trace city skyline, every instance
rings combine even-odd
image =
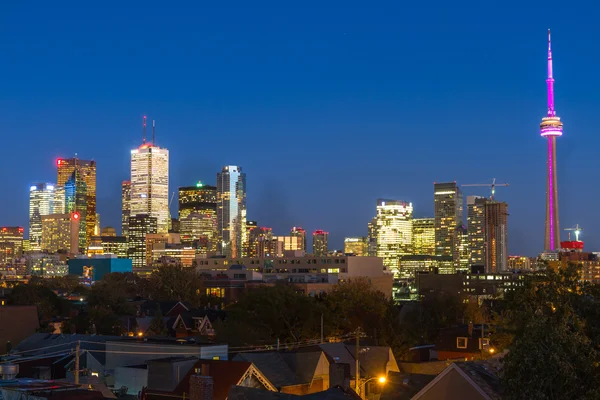
[[[285,234],[292,225],[303,226],[309,233],[319,228],[330,232],[330,247],[341,249],[346,236],[366,236],[366,225],[374,213],[373,202],[378,198],[400,199],[413,203],[415,217],[432,217],[431,182],[488,182],[493,176],[511,185],[496,196],[510,205],[509,253],[534,255],[543,249],[545,178],[545,151],[539,137],[539,116],[545,114],[545,36],[549,20],[555,36],[553,46],[560,56],[554,67],[560,78],[556,93],[561,115],[569,127],[569,136],[561,138],[557,156],[559,165],[561,230],[578,224],[585,227],[586,249],[597,249],[600,237],[593,229],[600,217],[593,215],[591,200],[576,191],[594,176],[580,171],[589,171],[596,139],[592,135],[595,83],[585,48],[594,39],[591,31],[548,18],[540,7],[507,18],[512,31],[484,29],[471,22],[450,31],[445,24],[422,36],[429,26],[410,26],[418,35],[406,35],[408,29],[391,25],[399,10],[390,5],[389,18],[371,10],[353,24],[338,18],[332,30],[318,23],[319,17],[312,17],[299,30],[303,39],[288,32],[283,38],[268,40],[260,34],[281,25],[271,22],[250,36],[253,48],[266,41],[265,56],[280,39],[296,45],[275,58],[251,60],[240,67],[214,61],[199,71],[210,74],[219,66],[225,68],[232,83],[223,87],[223,75],[216,75],[214,84],[185,69],[178,75],[159,75],[177,86],[185,79],[189,89],[170,89],[147,78],[159,70],[150,66],[131,82],[115,80],[109,93],[80,75],[68,76],[56,69],[56,56],[51,58],[45,74],[17,87],[9,81],[1,98],[9,144],[17,154],[30,154],[32,160],[6,178],[12,194],[0,201],[1,224],[26,226],[28,185],[55,179],[54,160],[75,155],[98,162],[98,208],[103,226],[120,226],[120,182],[128,179],[128,150],[139,145],[139,117],[148,111],[161,125],[160,145],[171,152],[170,192],[200,180],[214,185],[214,175],[224,165],[240,165],[248,175],[248,218],[273,228],[274,234]],[[196,44],[210,57],[221,53],[209,44],[226,48],[235,61],[249,56],[229,33],[221,41]],[[314,142],[335,150],[320,158],[312,152]],[[174,66],[182,62],[184,43],[173,46]],[[284,57],[305,60],[309,68],[299,72]],[[464,190],[464,195],[489,196],[485,188]],[[438,40],[443,30],[451,46],[439,48]],[[339,206],[323,200],[342,195],[345,201]],[[122,72],[129,77],[132,60],[126,57]],[[54,72],[58,78],[40,85],[38,80]],[[119,46],[107,53],[108,59],[123,55]],[[445,74],[439,78],[438,59],[445,59]],[[74,87],[83,83],[89,85],[91,94],[85,94]],[[118,76],[109,68],[99,82]],[[15,162],[10,155],[0,165],[6,169]],[[342,10],[342,16],[359,16],[357,10]],[[122,33],[124,21],[117,18],[114,29]],[[457,161],[450,165],[433,159],[446,157]],[[104,42],[92,42],[92,48],[106,50]],[[318,43],[334,50],[329,58]],[[299,21],[289,10],[282,9],[280,13]],[[223,17],[219,10],[211,9],[206,13]],[[156,17],[154,10],[142,10],[142,14]],[[250,144],[264,137],[263,147]],[[165,18],[165,24],[172,27],[175,18]],[[90,23],[94,27],[99,20],[87,15]],[[98,74],[99,66],[90,65],[92,74]],[[418,149],[396,156],[403,148]],[[31,136],[26,146],[18,139]],[[292,74],[273,74],[273,68]],[[82,38],[93,34],[83,28]],[[190,59],[190,65],[196,66],[200,59]],[[38,48],[25,37],[25,45]],[[152,57],[166,56],[163,49]],[[493,137],[495,149],[487,151]],[[232,24],[242,18],[234,13]],[[150,43],[158,37],[149,32]],[[32,23],[42,18],[34,13]],[[441,22],[437,13],[431,22]],[[224,33],[212,25],[212,32]],[[373,22],[381,17],[380,28]],[[13,67],[3,66],[12,75]],[[193,39],[201,32],[192,30]]]

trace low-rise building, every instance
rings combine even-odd
[[[69,274],[78,276],[93,281],[98,281],[106,274],[115,272],[119,272],[123,273],[128,272],[132,272],[132,260],[127,258],[118,258],[113,255],[98,255],[90,258],[86,257],[79,257],[68,260],[68,264]]]

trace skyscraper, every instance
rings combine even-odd
[[[485,198],[478,196],[467,196],[467,223],[470,251],[470,265],[485,265],[485,235],[484,231],[485,225],[485,205],[488,200]]]
[[[131,181],[122,181],[122,203],[121,234],[124,237],[128,238],[129,220],[131,208]]]
[[[157,234],[157,219],[147,214],[138,214],[130,216],[129,221],[129,243],[128,256],[132,261],[132,266],[135,268],[145,267],[147,257],[146,236],[150,234]]]
[[[296,250],[300,250],[307,251],[306,238],[306,230],[300,227],[293,227],[290,232],[290,236],[292,237],[296,237],[300,238],[301,247]]]
[[[214,186],[206,185],[199,181],[195,186],[183,187],[179,188],[178,192],[180,232],[182,242],[187,242],[196,240],[200,240],[204,243],[207,251],[215,251],[217,242],[217,188]]]
[[[145,142],[145,132],[142,145],[136,149],[131,150],[131,187],[130,216],[134,216],[140,214],[144,214],[157,219],[157,233],[168,233],[169,223],[170,219],[169,214],[169,150],[157,147],[154,141],[154,132],[152,142]],[[144,116],[144,129],[145,131],[146,120]],[[154,121],[153,123],[153,133],[154,131]]]
[[[241,257],[243,252],[243,244],[247,242],[246,221],[246,174],[242,172],[241,167],[231,165],[222,167],[222,172],[217,173],[217,223],[219,238],[219,250],[221,254],[230,257]]]
[[[491,273],[496,273],[505,271],[508,267],[508,240],[507,236],[508,230],[507,224],[508,220],[508,207],[507,203],[490,200],[485,204],[485,222],[486,272]]]
[[[321,230],[315,230],[312,235],[312,240],[313,256],[323,256],[327,255],[328,251],[328,232]]]
[[[377,257],[383,258],[383,264],[387,267],[398,277],[400,266],[400,257],[404,255],[408,255],[412,254],[412,222],[413,208],[412,203],[398,200],[381,199],[377,199],[376,227],[377,247]]]
[[[11,263],[14,259],[19,258],[23,255],[23,244],[24,228],[19,226],[9,227],[0,227],[0,252],[4,252],[4,257],[0,257],[0,262]]]
[[[86,214],[89,209],[87,199],[87,186],[79,169],[75,168],[73,171],[71,176],[64,185],[65,197],[65,214],[77,213],[81,222],[80,224],[78,219],[79,239],[79,252],[84,253],[87,248],[88,243],[87,238],[88,219]],[[94,224],[96,220],[94,216]]]
[[[76,157],[67,159],[57,159],[57,186],[64,186],[73,174],[73,172],[77,170],[80,178],[85,182],[86,191],[85,196],[85,213],[81,213],[82,221],[84,221],[85,231],[85,241],[84,248],[89,244],[96,228],[96,162],[92,160],[81,160]],[[56,212],[61,211],[56,209]]]
[[[560,119],[556,114],[554,102],[554,85],[550,30],[548,30],[548,66],[547,91],[548,108],[546,117],[542,118],[540,126],[541,130],[541,136],[547,139],[547,180],[546,203],[545,235],[544,248],[547,251],[557,250],[560,245],[558,198],[556,159],[556,138],[562,136],[563,124]]]
[[[413,242],[413,254],[418,255],[435,255],[435,223],[434,218],[416,218],[412,220]]]
[[[435,229],[435,237],[436,255],[447,256],[453,256],[456,237],[456,228],[462,225],[463,211],[463,201],[462,194],[455,181],[450,183],[434,183],[434,207]]]
[[[50,253],[63,252],[71,255],[81,253],[81,232],[85,232],[85,224],[77,211],[63,214],[53,214],[42,216],[42,242],[41,246],[42,250]]]
[[[277,241],[274,242],[272,232],[272,228],[264,227],[254,227],[249,231],[248,244],[248,252],[247,257],[270,257],[274,256],[274,245]]]
[[[50,183],[40,183],[30,186],[29,215],[29,234],[30,250],[35,251],[41,250],[42,221],[41,216],[52,214],[54,205],[54,195],[55,185]]]

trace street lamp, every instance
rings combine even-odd
[[[385,376],[381,376],[379,377],[373,377],[366,380],[360,384],[360,391],[359,396],[362,398],[364,398],[363,394],[365,385],[369,382],[376,379],[380,385],[384,385],[387,381],[387,379]]]

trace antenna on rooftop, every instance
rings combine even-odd
[[[143,142],[141,143],[145,144],[146,142],[146,116],[143,116]]]
[[[153,120],[152,123],[152,144],[155,145],[155,120]]]

